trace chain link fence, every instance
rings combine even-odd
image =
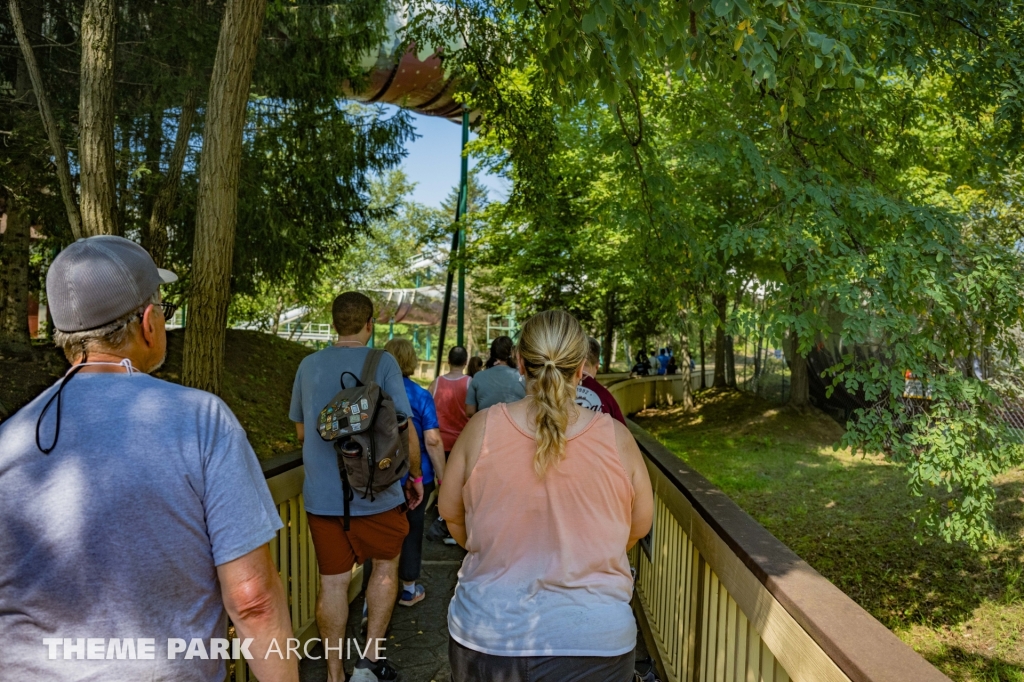
[[[730,367],[727,352],[726,382],[741,390],[778,404],[784,404],[790,399],[791,369],[781,344],[770,339],[751,337],[733,337],[734,368]],[[861,396],[849,393],[844,386],[835,386],[830,393],[828,380],[821,376],[834,362],[827,354],[818,350],[807,357],[811,403],[844,423],[852,417],[856,409],[872,407]],[[992,417],[1007,424],[1018,443],[1024,444],[1024,377],[1004,373],[1000,375],[984,378],[1000,395],[1003,401],[1001,406],[993,410]],[[927,390],[919,379],[908,375],[901,400],[909,415],[926,411],[929,400],[924,394]],[[708,370],[707,387],[713,384],[713,372]]]

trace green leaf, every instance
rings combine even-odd
[[[736,5],[735,0],[715,0],[713,7],[716,16],[721,17],[731,13]]]
[[[596,30],[598,23],[596,14],[592,11],[583,16],[582,22],[582,28],[584,32],[592,33]]]
[[[821,41],[821,50],[823,54],[829,54],[836,45],[836,41],[833,39],[826,36],[822,36]]]

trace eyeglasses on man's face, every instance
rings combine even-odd
[[[153,306],[161,308],[165,320],[171,320],[179,306],[176,304],[164,302],[154,303]]]

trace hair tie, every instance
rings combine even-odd
[[[544,362],[545,367],[546,366],[550,366],[549,365],[556,368],[557,370],[557,365],[555,361],[548,359]]]

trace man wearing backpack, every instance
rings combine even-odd
[[[371,299],[355,291],[338,295],[332,306],[333,323],[339,337],[336,343],[306,357],[299,366],[293,388],[290,417],[296,424],[297,436],[303,444],[303,462],[305,467],[304,500],[321,577],[321,589],[317,599],[316,615],[321,637],[327,645],[328,682],[345,681],[341,649],[348,618],[348,592],[352,566],[373,558],[374,570],[365,594],[368,608],[367,643],[383,640],[397,596],[399,556],[408,528],[405,510],[415,508],[424,498],[418,441],[414,428],[405,428],[409,444],[409,477],[404,492],[400,481],[377,493],[355,488],[346,506],[338,453],[333,443],[323,440],[318,432],[323,413],[341,389],[342,374],[347,373],[345,387],[351,387],[355,378],[375,382],[392,401],[400,421],[412,414],[398,365],[390,353],[380,356],[373,377],[363,377],[363,369],[373,351],[365,346],[373,334],[374,315]],[[367,656],[358,662],[351,678],[353,682],[373,682],[397,679],[397,672],[384,659],[377,660],[377,647],[369,645]],[[389,460],[381,459],[381,470]]]

